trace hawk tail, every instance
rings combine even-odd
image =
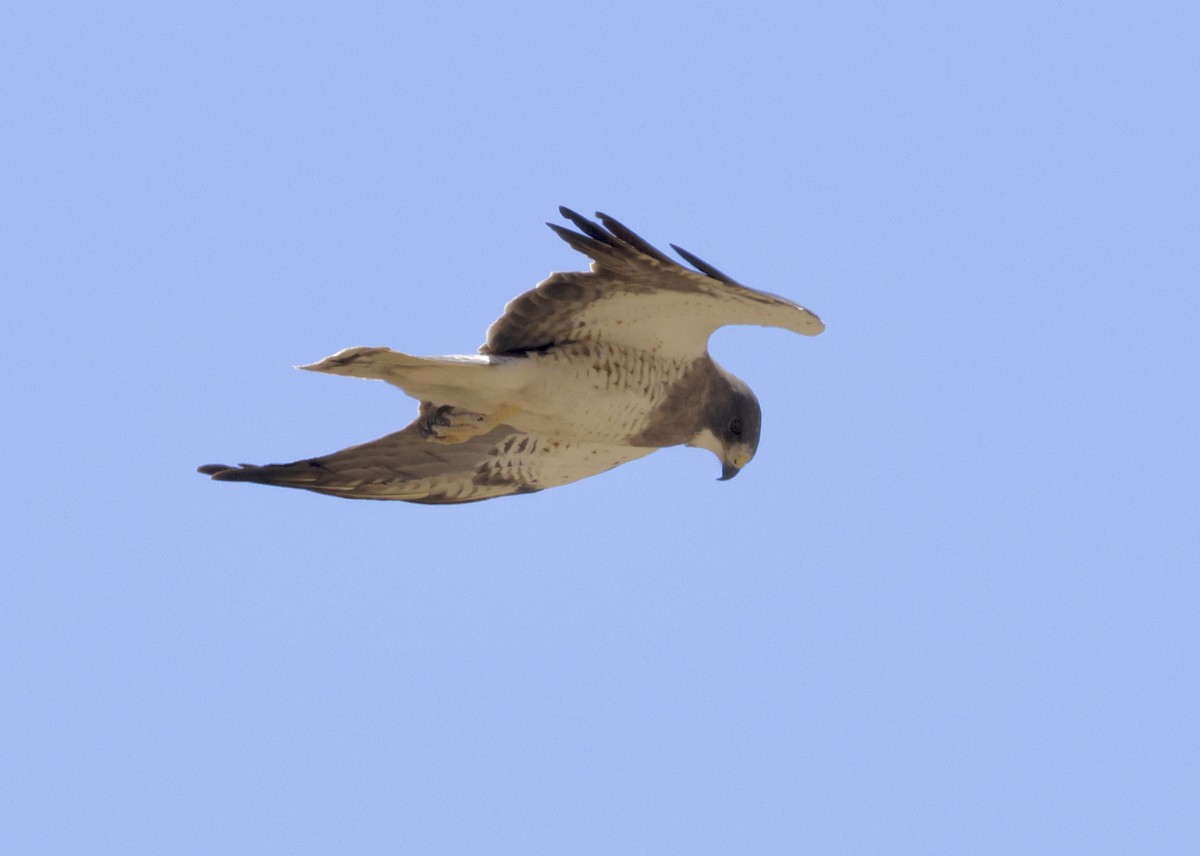
[[[417,357],[381,347],[355,347],[346,349],[310,365],[299,366],[302,370],[369,379],[382,380],[400,388],[415,398],[449,403],[477,412],[490,412],[500,407],[516,391],[519,378],[514,374],[496,372],[496,368],[512,361],[508,358],[478,355],[458,356]]]

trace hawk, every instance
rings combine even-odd
[[[476,354],[418,358],[383,347],[353,347],[301,368],[316,372],[387,381],[420,401],[417,418],[400,432],[322,456],[279,465],[203,465],[198,471],[220,481],[242,481],[297,488],[340,497],[445,504],[477,501],[564,485],[600,473],[663,448],[683,444],[710,450],[721,461],[723,481],[733,477],[754,457],[760,437],[761,409],[750,387],[713,361],[706,346],[715,329],[730,324],[773,326],[814,337],[825,328],[819,317],[790,300],[746,287],[680,247],[670,245],[694,270],[679,264],[612,217],[597,213],[598,224],[564,207],[559,210],[579,231],[547,223],[566,243],[592,260],[589,272],[557,272],[508,303]]]

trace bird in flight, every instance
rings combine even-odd
[[[814,337],[825,325],[815,314],[787,299],[744,286],[673,243],[671,247],[696,270],[681,265],[611,217],[597,213],[598,224],[564,207],[559,211],[578,231],[547,223],[566,243],[593,260],[588,272],[557,272],[508,303],[476,355],[416,357],[382,347],[351,347],[301,369],[389,382],[420,401],[417,418],[401,431],[323,456],[266,466],[209,464],[198,469],[215,480],[252,482],[303,489],[339,497],[444,504],[469,502],[557,487],[595,475],[665,447],[683,444],[709,450],[720,460],[723,480],[734,477],[754,457],[760,437],[761,409],[751,388],[713,361],[706,348],[712,332],[724,325],[774,326]]]

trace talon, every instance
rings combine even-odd
[[[428,419],[422,431],[429,441],[442,444],[455,444],[465,442],[491,428],[488,417],[484,414],[469,412],[454,412],[453,406],[445,405],[437,409]]]
[[[424,420],[419,429],[421,433],[428,441],[441,444],[455,444],[464,442],[488,432],[518,411],[515,407],[505,407],[492,414],[486,414],[463,411],[455,412],[453,406],[444,405],[439,407]]]

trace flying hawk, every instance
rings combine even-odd
[[[593,476],[662,448],[682,444],[708,449],[722,461],[722,480],[734,477],[755,454],[760,437],[761,409],[750,387],[715,363],[706,346],[715,329],[730,324],[773,326],[812,336],[825,329],[819,317],[787,299],[745,287],[685,250],[671,245],[696,271],[679,264],[611,217],[597,212],[598,224],[564,207],[559,210],[579,231],[547,223],[564,241],[593,260],[589,272],[558,272],[508,303],[475,356],[414,357],[382,347],[352,347],[301,369],[389,382],[420,401],[418,417],[402,431],[330,454],[286,464],[201,466],[198,471],[220,481],[244,481],[304,489],[340,497],[434,503],[461,503],[541,490]]]

